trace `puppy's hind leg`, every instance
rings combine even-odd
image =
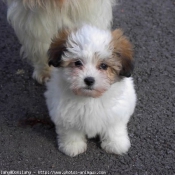
[[[81,132],[81,131],[74,129],[65,129],[61,127],[61,128],[58,126],[56,126],[56,130],[58,135],[58,142],[59,150],[65,154],[69,156],[73,157],[86,151],[87,147],[86,139],[84,133]]]

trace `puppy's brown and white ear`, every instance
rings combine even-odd
[[[114,46],[113,52],[114,58],[115,56],[117,60],[120,60],[121,64],[121,69],[119,73],[120,76],[129,77],[131,76],[134,66],[133,57],[133,51],[132,46],[130,42],[123,34],[122,30],[118,29],[117,29],[112,32],[113,41],[112,39],[113,48]]]
[[[49,62],[49,66],[51,66],[51,65],[55,67],[62,67],[63,65],[62,57],[64,53],[67,49],[66,48],[66,44],[65,46],[68,36],[69,32],[65,30],[66,31],[64,31],[60,33],[59,32],[59,36],[53,39],[49,49],[48,52]]]

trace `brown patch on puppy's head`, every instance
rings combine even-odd
[[[67,30],[63,30],[65,31],[60,32],[58,36],[59,37],[54,38],[51,44],[48,52],[49,60],[49,66],[51,66],[51,65],[55,67],[64,67],[64,62],[62,60],[62,55],[63,55],[65,51],[67,51],[66,47],[66,43],[69,33]]]
[[[119,73],[120,76],[129,77],[130,77],[134,67],[133,64],[133,51],[132,46],[128,39],[124,36],[122,30],[118,29],[117,29],[112,32],[113,39],[111,44],[114,48],[113,49],[113,59],[120,61],[121,65],[121,67]]]

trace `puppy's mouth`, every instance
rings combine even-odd
[[[89,86],[87,87],[82,88],[85,90],[89,90],[90,91],[95,90],[93,87]]]
[[[101,96],[102,96],[102,95],[104,92],[104,90],[100,90],[96,89],[95,88],[91,86],[86,86],[88,87],[77,88],[79,89],[74,89],[73,92],[77,95],[89,97],[97,98]]]

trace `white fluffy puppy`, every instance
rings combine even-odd
[[[136,96],[133,83],[131,76],[131,72],[133,68],[132,47],[130,43],[121,30],[116,30],[111,33],[109,30],[102,30],[85,24],[82,28],[74,31],[63,31],[58,37],[54,39],[49,50],[49,56],[50,60],[49,64],[56,67],[52,74],[51,79],[47,84],[47,90],[45,94],[50,116],[56,127],[56,131],[58,135],[58,141],[59,149],[64,153],[70,156],[75,156],[83,152],[87,149],[86,137],[91,138],[100,135],[101,141],[101,147],[108,152],[118,154],[126,153],[130,147],[130,143],[127,131],[127,124],[131,115],[133,114],[136,103]]]
[[[47,63],[48,61],[47,52],[51,43],[51,39],[60,31],[65,28],[72,29],[76,27],[77,28],[83,24],[86,23],[97,26],[102,29],[106,29],[111,27],[112,17],[112,7],[115,0],[4,0],[8,6],[7,17],[9,21],[14,29],[17,36],[22,46],[21,48],[21,52],[24,58],[25,57],[31,62],[34,68],[33,76],[37,81],[41,83],[47,80],[50,76],[50,68]]]

